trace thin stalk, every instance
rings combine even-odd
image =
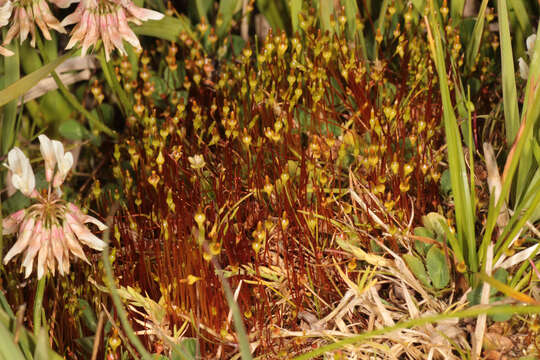
[[[132,105],[126,93],[118,81],[109,62],[108,63],[106,59],[104,47],[102,47],[101,51],[97,57],[99,61],[106,80],[109,85],[117,97],[118,97],[123,115],[126,117],[132,112]]]
[[[34,332],[35,336],[38,336],[41,325],[41,315],[43,303],[44,289],[45,291],[46,276],[44,276],[38,280],[37,285],[36,293],[34,301],[33,317],[34,325]]]

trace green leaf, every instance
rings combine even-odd
[[[37,341],[36,346],[34,353],[34,360],[47,360],[49,359],[48,348],[48,339],[47,332],[45,327],[41,327],[39,333],[37,337]]]
[[[440,188],[441,192],[445,195],[450,195],[452,189],[451,182],[450,172],[447,168],[442,174],[441,176],[440,183]]]
[[[434,246],[427,253],[426,261],[426,265],[429,276],[430,277],[434,287],[437,289],[441,289],[447,286],[450,280],[450,276],[447,262],[444,254],[438,247]]]
[[[72,55],[72,51],[50,62],[39,69],[24,77],[0,91],[0,106],[2,106],[17,98],[21,96],[29,90],[41,80],[51,73],[53,70]]]
[[[510,32],[510,26],[508,16],[506,0],[498,0],[497,4],[499,23],[500,40],[501,62],[503,97],[506,137],[506,143],[511,147],[517,134],[520,123],[518,105],[518,100],[515,79],[516,74],[514,66],[514,62]]]
[[[331,34],[333,31],[330,19],[333,14],[334,10],[334,1],[321,1],[319,5],[319,18],[321,26],[323,32],[329,31]]]
[[[83,299],[78,299],[78,305],[80,309],[82,312],[82,318],[85,324],[88,328],[90,331],[95,332],[97,328],[97,320],[94,311],[87,301]]]
[[[236,56],[240,55],[246,44],[245,40],[240,36],[236,35],[232,35],[231,37],[232,43],[232,49],[235,56]]]
[[[60,125],[58,129],[60,134],[64,137],[70,140],[81,140],[85,138],[88,134],[88,130],[76,120],[71,119],[64,122]]]
[[[432,287],[430,278],[427,273],[423,264],[422,260],[415,256],[411,254],[402,255],[408,266],[416,277],[427,287]]]
[[[193,34],[189,20],[184,15],[178,18],[169,16],[165,16],[160,20],[150,20],[145,22],[139,26],[133,26],[132,29],[135,34],[155,37],[170,41],[177,41],[180,34],[183,31],[187,32],[193,38]]]
[[[289,0],[291,22],[292,24],[292,31],[294,35],[298,30],[299,28],[299,15],[302,9],[302,0]]]
[[[286,9],[283,8],[281,1],[271,0],[257,0],[256,3],[259,10],[264,16],[270,25],[274,30],[280,29],[285,31],[287,28],[287,23],[285,19],[291,14],[286,14]]]
[[[437,71],[443,107],[443,119],[447,145],[448,162],[450,170],[453,198],[454,196],[457,241],[452,241],[451,245],[458,258],[465,257],[467,266],[475,273],[478,269],[479,257],[476,244],[474,202],[471,198],[471,192],[469,188],[468,174],[465,162],[463,147],[448,83],[447,70],[445,59],[445,52],[441,38],[442,26],[439,21],[440,14],[436,14],[431,0],[432,6],[429,17],[431,24],[429,24],[428,40]]]
[[[431,212],[426,215],[422,217],[422,221],[426,229],[436,235],[432,238],[440,240],[444,239],[446,233],[444,226],[446,223],[446,218],[440,214],[435,212]]]
[[[230,32],[231,24],[233,16],[237,12],[241,9],[241,2],[238,0],[221,0],[219,4],[218,14],[218,18],[221,22],[221,25],[219,25],[217,30],[217,34],[219,38],[223,38],[227,34]]]
[[[430,230],[424,227],[418,227],[414,228],[414,235],[419,236],[435,239],[435,234]]]
[[[13,100],[6,105],[3,112],[3,117],[1,125],[1,151],[0,155],[5,155],[14,144],[16,135],[17,111],[17,101]],[[19,44],[15,44],[6,47],[14,52],[14,55],[4,58],[4,67],[3,86],[17,82],[20,76],[19,51]],[[0,102],[3,100],[0,96]]]
[[[347,20],[346,30],[347,32],[347,38],[349,41],[353,41],[357,30],[356,27],[356,19],[359,12],[358,5],[356,0],[344,0],[345,13]]]
[[[173,349],[173,355],[171,360],[192,360],[196,359],[198,355],[197,346],[197,339],[193,338],[185,338],[181,343],[174,346]]]
[[[0,359],[19,360],[25,360],[23,355],[17,345],[14,343],[12,334],[10,332],[4,324],[0,322]]]
[[[474,28],[472,32],[472,38],[468,41],[466,49],[466,62],[469,72],[475,63],[476,57],[479,51],[480,46],[484,29],[486,11],[488,0],[483,0],[479,10],[476,22]]]
[[[196,4],[197,14],[200,22],[204,17],[206,20],[207,25],[208,23],[208,12],[211,8],[211,6],[214,2],[211,0],[195,0]]]

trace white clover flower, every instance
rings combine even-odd
[[[10,18],[12,13],[13,7],[13,3],[9,0],[2,5],[0,5],[0,28],[8,24]],[[14,54],[13,52],[1,46],[0,47],[0,55],[6,56],[10,56]]]
[[[520,77],[525,80],[529,79],[528,78],[529,71],[529,67],[525,60],[524,59],[520,57],[518,60],[518,65]],[[529,60],[533,59],[532,58],[535,45],[536,41],[536,34],[532,34],[526,39],[527,55],[529,56]]]
[[[47,136],[42,134],[38,138],[40,142],[40,150],[45,162],[45,167],[46,179],[49,183],[52,180],[56,163],[56,158],[55,153],[52,142]]]
[[[14,147],[8,154],[8,163],[3,163],[12,173],[11,181],[14,187],[22,192],[26,196],[31,196],[35,188],[35,177],[29,160],[18,147]]]
[[[69,152],[64,154],[64,149],[63,144],[58,141],[54,140],[53,139],[52,144],[53,148],[56,159],[58,170],[54,178],[53,183],[53,187],[57,188],[63,183],[69,171],[73,165],[74,160],[73,159],[73,155]]]
[[[81,243],[101,252],[107,245],[89,230],[86,224],[91,223],[97,226],[99,230],[105,230],[107,226],[92,216],[86,215],[75,205],[60,198],[60,192],[51,191],[52,187],[59,189],[73,164],[73,155],[69,152],[64,154],[64,147],[60,142],[50,139],[44,135],[40,135],[40,149],[45,161],[46,178],[49,183],[49,191],[43,195],[34,190],[34,177],[29,161],[19,148],[12,149],[8,155],[8,162],[7,166],[12,172],[12,183],[24,194],[31,197],[34,203],[27,208],[18,211],[3,219],[2,223],[4,235],[17,234],[17,240],[2,260],[6,264],[17,255],[25,253],[20,268],[25,270],[26,279],[32,274],[36,257],[37,261],[36,270],[38,280],[49,272],[54,275],[56,270],[62,275],[69,273],[70,263],[70,254],[88,263],[89,262],[82,248]],[[30,183],[29,171],[33,180]],[[55,165],[57,171],[54,175]]]
[[[536,41],[536,34],[532,34],[526,39],[527,53],[530,59],[531,58],[532,58],[535,45]]]

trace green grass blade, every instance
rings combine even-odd
[[[474,272],[478,271],[478,260],[476,248],[476,242],[474,226],[474,218],[473,205],[470,194],[469,188],[467,171],[464,159],[461,137],[452,104],[446,71],[445,60],[440,30],[441,26],[436,15],[433,10],[433,3],[430,2],[431,11],[430,16],[432,26],[428,24],[428,37],[432,54],[437,69],[443,106],[443,118],[448,150],[448,159],[455,205],[455,212],[458,242],[462,248],[470,270]]]
[[[331,27],[331,23],[330,19],[333,14],[334,10],[334,1],[321,1],[319,5],[319,17],[321,28],[324,32],[328,31],[328,32],[332,33],[334,29]]]
[[[199,18],[199,22],[200,21],[204,18],[207,24],[208,22],[208,12],[211,8],[213,1],[211,0],[196,0],[196,4],[197,14]]]
[[[182,16],[179,18],[169,16],[165,16],[162,20],[150,20],[145,22],[139,26],[133,26],[132,29],[135,34],[155,37],[170,41],[177,41],[181,32],[186,31],[193,39],[194,37],[190,22],[186,17]]]
[[[498,0],[497,5],[499,22],[500,42],[503,92],[503,98],[507,145],[511,146],[515,139],[519,126],[519,113],[517,99],[517,93],[515,81],[516,73],[514,67],[514,63],[510,33],[510,26],[508,17],[507,4],[507,0]]]
[[[513,10],[519,24],[523,32],[528,35],[528,34],[532,33],[532,27],[527,9],[524,0],[513,0],[508,2],[508,3]]]
[[[217,15],[221,22],[217,29],[217,34],[219,38],[223,38],[227,34],[230,32],[231,25],[232,19],[235,13],[241,9],[241,1],[237,0],[221,0],[219,4],[218,15]]]
[[[385,23],[385,18],[387,11],[388,6],[389,4],[389,0],[383,0],[383,1],[380,7],[380,11],[379,16],[376,22],[376,36],[379,31],[383,37],[384,39]],[[376,60],[378,57],[378,48],[379,44],[377,41],[373,41],[373,55]]]
[[[454,0],[450,1],[450,14],[452,19],[454,23],[462,18],[465,2],[465,0]]]
[[[283,12],[287,11],[287,7],[280,1],[272,0],[257,0],[257,7],[265,17],[275,33],[278,29],[282,30],[286,30],[288,21],[287,18],[290,15]]]
[[[0,322],[0,359],[19,360],[25,360],[24,356],[16,344],[14,343],[13,338],[8,328],[4,324]]]
[[[478,54],[483,34],[486,14],[486,10],[488,2],[488,0],[483,0],[475,23],[471,40],[467,45],[466,50],[466,65],[469,72],[475,64],[476,57]]]
[[[355,37],[356,31],[356,19],[359,14],[358,3],[354,0],[344,0],[345,15],[347,19],[347,23],[346,28],[347,38],[349,41],[353,41]]]
[[[16,97],[4,107],[3,112],[1,143],[1,155],[5,155],[11,148],[15,142],[16,134],[17,104]],[[4,58],[4,84],[6,85],[15,83],[19,80],[20,74],[19,51],[19,44],[17,43],[7,47],[14,52],[14,55]],[[0,102],[2,101],[0,94]]]
[[[70,52],[48,63],[38,70],[33,72],[8,86],[4,89],[0,91],[0,106],[2,106],[17,98],[21,96],[29,90],[42,79],[51,73],[56,67],[69,58],[73,54]]]
[[[289,4],[292,29],[292,33],[294,34],[298,31],[299,27],[299,15],[302,9],[302,0],[290,0]]]
[[[522,166],[522,154],[527,142],[530,142],[530,137],[537,122],[540,116],[540,92],[538,88],[537,80],[531,82],[531,79],[538,79],[540,75],[540,65],[538,59],[540,59],[540,42],[536,42],[536,44],[531,62],[531,66],[529,70],[529,80],[525,92],[522,119],[520,127],[518,130],[517,141],[512,148],[506,162],[502,178],[502,187],[500,197],[497,204],[491,205],[488,211],[488,217],[486,221],[484,237],[483,242],[491,241],[491,237],[495,228],[496,220],[502,206],[503,202],[507,200],[511,189],[512,181],[518,166]],[[521,201],[527,201],[522,199],[515,205],[516,209],[521,207]],[[540,35],[540,28],[537,36]]]

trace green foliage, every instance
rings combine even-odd
[[[442,250],[435,246],[433,246],[428,252],[426,256],[426,265],[427,271],[435,289],[441,289],[447,286],[449,282],[450,278],[450,274],[447,261],[445,255]]]

